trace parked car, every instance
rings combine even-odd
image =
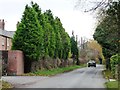
[[[96,67],[96,62],[94,60],[90,60],[87,64],[88,64],[88,67],[92,66]]]

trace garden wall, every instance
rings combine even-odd
[[[24,73],[24,59],[23,52],[18,50],[8,50],[10,51],[4,50],[2,50],[0,51],[1,53],[0,57],[2,57],[2,61],[1,59],[2,63],[2,75],[20,75]]]
[[[7,71],[8,75],[20,75],[24,73],[24,59],[23,52],[18,50],[14,50],[16,51],[8,51],[8,64]]]

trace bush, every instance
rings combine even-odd
[[[110,61],[111,67],[111,71],[113,75],[114,79],[115,78],[117,69],[117,66],[119,61],[118,57],[119,59],[120,57],[117,53],[116,55],[114,55],[110,58],[111,62]]]

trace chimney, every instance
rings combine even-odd
[[[2,21],[0,18],[0,29],[4,30],[5,29],[5,25],[4,18]]]

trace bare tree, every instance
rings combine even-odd
[[[91,12],[93,14],[94,12],[96,19],[97,17],[98,21],[102,21],[104,18],[106,14],[106,10],[108,9],[110,5],[112,5],[113,2],[117,2],[120,0],[77,0],[75,7],[77,9],[79,9],[83,11],[84,12]]]
[[[95,11],[101,9],[105,9],[114,1],[119,1],[117,0],[78,0],[76,3],[75,7],[77,8],[81,7],[80,8],[84,9],[84,13],[85,12]]]

